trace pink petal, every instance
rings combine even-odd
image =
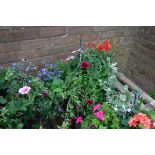
[[[102,121],[104,121],[104,119],[105,119],[103,115],[103,111],[101,110],[98,112],[94,113],[96,117]]]
[[[77,118],[76,123],[77,124],[81,122],[82,122],[82,116],[81,116]]]
[[[101,104],[97,104],[93,107],[93,111],[94,111],[100,108],[101,106]]]

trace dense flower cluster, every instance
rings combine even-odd
[[[44,81],[49,81],[51,79],[60,78],[62,76],[63,72],[62,70],[61,72],[56,64],[45,64],[40,70],[38,73],[38,77]]]
[[[111,45],[109,41],[107,40],[103,42],[98,45],[98,51],[102,52],[103,51],[108,51],[106,52],[110,51],[111,47]]]
[[[130,127],[135,127],[135,128],[139,125],[141,125],[145,127],[143,128],[149,129],[151,124],[151,122],[147,115],[142,113],[138,113],[138,114],[134,116],[134,117],[130,119],[128,123],[129,123]]]
[[[101,104],[96,104],[93,108],[94,114],[99,120],[104,121],[104,119],[105,119],[103,114],[104,114],[102,110],[100,110],[96,112],[95,111],[101,108]]]

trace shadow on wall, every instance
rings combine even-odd
[[[131,53],[127,63],[127,68],[125,72],[128,77],[134,81],[146,91],[148,92],[153,91],[155,91],[155,50],[155,27],[151,26],[153,27],[140,27],[139,32],[138,30],[137,39],[134,48]]]

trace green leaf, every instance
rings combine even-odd
[[[126,95],[120,94],[120,99],[121,101],[125,101],[126,99]]]
[[[9,102],[8,108],[11,114],[15,114],[17,110],[15,106],[15,103],[13,102]]]
[[[57,88],[63,86],[64,83],[63,80],[59,79],[57,79],[53,81],[52,86],[52,87]]]
[[[72,105],[71,103],[69,104],[68,105],[70,109],[74,109],[74,105]]]
[[[4,98],[2,97],[4,96],[0,96],[0,103],[2,104],[6,104],[7,100]]]
[[[23,123],[19,123],[17,126],[18,129],[22,129],[24,125]]]
[[[99,129],[103,129],[104,128],[103,125],[99,125]]]
[[[63,92],[63,89],[59,88],[57,88],[53,91],[57,93]]]

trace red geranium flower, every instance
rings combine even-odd
[[[109,51],[111,49],[111,45],[109,41],[107,40],[103,42],[104,49],[105,51]]]
[[[104,50],[104,46],[101,42],[98,46],[98,51],[100,51],[100,52]]]
[[[85,61],[83,63],[82,61],[80,67],[83,69],[88,69],[90,66],[89,62]]]
[[[86,99],[86,103],[89,104],[93,104],[93,101],[88,99],[87,101]]]

